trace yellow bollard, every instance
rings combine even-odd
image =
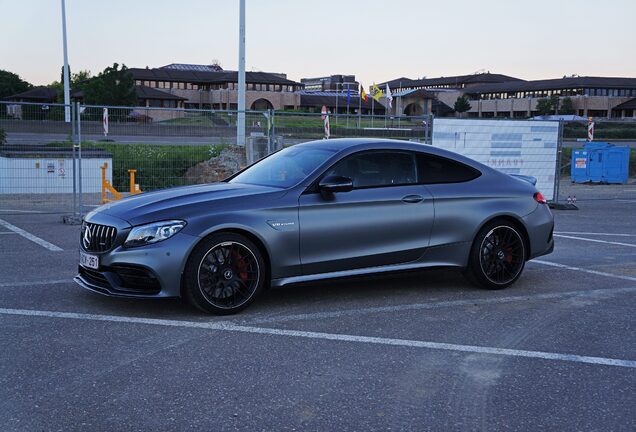
[[[102,178],[102,188],[101,190],[102,204],[104,204],[114,200],[118,200],[122,198],[122,196],[111,184],[106,177],[106,170],[109,165],[105,162],[103,166],[101,166]],[[113,199],[107,198],[107,192],[111,192],[114,197]]]
[[[130,195],[134,195],[142,193],[138,184],[135,183],[135,174],[137,170],[128,170],[130,177]]]

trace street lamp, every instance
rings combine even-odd
[[[64,88],[65,119],[65,122],[68,123],[71,121],[70,104],[70,83],[69,85],[70,78],[68,62],[67,45],[66,23],[65,4],[65,0],[61,0],[62,20],[63,46],[64,68],[63,72]]]
[[[240,147],[245,145],[245,93],[246,89],[245,68],[245,0],[240,0],[239,23],[239,60],[238,83],[238,99],[237,138],[237,143]]]

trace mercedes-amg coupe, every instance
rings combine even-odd
[[[528,181],[505,174],[460,155],[423,144],[402,141],[367,139],[339,139],[308,142],[288,147],[261,160],[221,182],[160,190],[129,197],[100,207],[87,215],[81,229],[79,273],[75,279],[80,286],[103,294],[127,297],[184,297],[204,311],[220,314],[236,313],[249,305],[269,286],[440,266],[457,267],[474,283],[489,290],[507,287],[519,278],[527,260],[553,251],[553,217],[542,194]]]

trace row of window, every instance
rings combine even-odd
[[[201,84],[186,82],[158,81],[150,80],[136,80],[136,85],[142,85],[148,87],[160,89],[200,90],[206,90],[204,91],[225,89],[230,90],[235,90],[239,87],[237,83],[208,84]],[[246,86],[247,90],[260,91],[291,92],[298,90],[297,86],[291,85],[271,84],[247,83]]]
[[[162,100],[150,99],[147,104],[151,107],[166,108],[178,108],[179,106],[179,101],[175,100]]]
[[[335,175],[347,177],[352,179],[354,188],[361,188],[419,184],[453,183],[469,181],[479,176],[479,172],[473,168],[449,159],[421,153],[373,151],[369,151],[353,155],[341,161],[328,171],[325,175]]]
[[[585,95],[590,96],[627,97],[636,97],[636,89],[619,89],[597,88],[580,88],[578,89],[565,89],[547,90],[531,91],[509,92],[487,93],[482,93],[478,96],[473,96],[472,100],[482,99],[482,100],[526,98],[546,98],[554,95],[562,97],[569,96],[581,96]]]

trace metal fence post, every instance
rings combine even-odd
[[[79,199],[79,215],[80,219],[83,218],[83,205],[82,182],[82,165],[81,142],[81,107],[79,102],[77,102],[76,112],[77,114],[77,131],[78,153],[78,163]]]
[[[553,202],[558,204],[559,200],[560,188],[561,166],[562,162],[562,151],[564,128],[563,120],[559,120],[559,128],[557,145],[556,166],[555,170],[554,187],[554,195]]]
[[[273,149],[276,149],[277,147],[275,129],[276,125],[275,118],[275,110],[272,110],[271,115],[272,113],[271,122],[271,132],[273,145]]]
[[[71,103],[71,126],[72,130],[71,137],[72,150],[73,182],[73,216],[78,216],[77,199],[77,183],[76,150],[76,145],[77,141],[76,132],[77,131],[76,124],[76,105]]]

